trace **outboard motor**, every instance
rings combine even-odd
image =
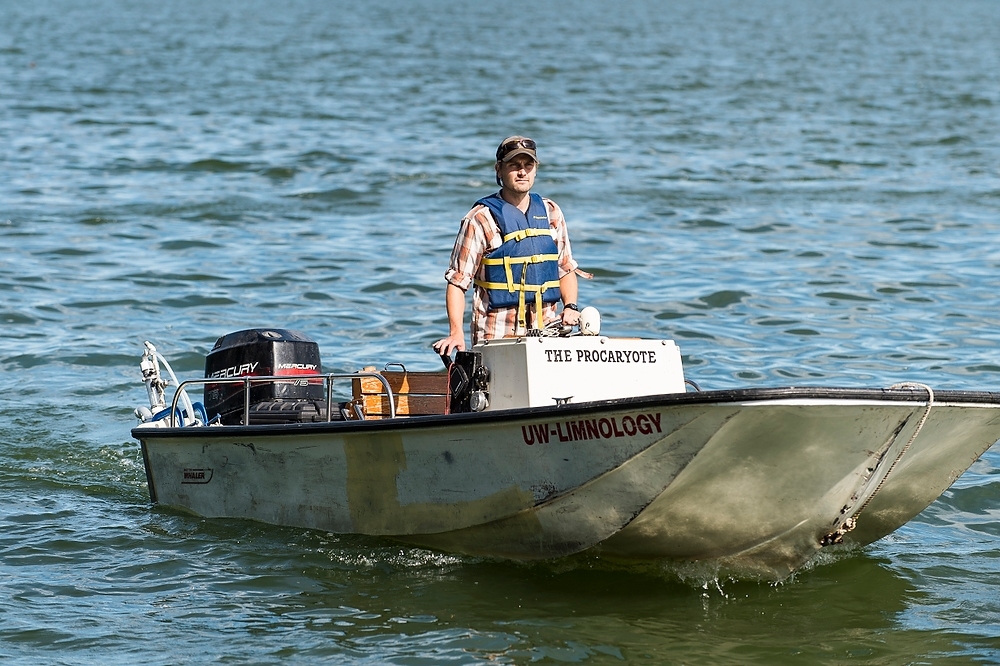
[[[281,329],[250,329],[228,334],[218,339],[206,359],[205,378],[232,378],[248,376],[278,376],[301,377],[298,381],[265,382],[252,385],[250,389],[250,403],[249,424],[327,421],[325,387],[322,379],[308,379],[320,375],[321,365],[318,344],[303,333]],[[218,414],[223,425],[243,424],[244,398],[244,386],[240,384],[209,384],[205,385],[204,400],[206,411],[211,420]],[[335,413],[334,418],[339,420],[341,414]]]

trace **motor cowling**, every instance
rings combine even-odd
[[[298,422],[304,420],[326,420],[325,407],[325,387],[322,379],[309,379],[321,373],[319,345],[301,332],[272,328],[259,328],[230,333],[219,338],[206,358],[205,378],[235,378],[247,376],[285,376],[298,378],[294,381],[256,383],[250,387],[251,422],[260,421],[254,414],[263,413],[265,422]],[[224,425],[243,423],[244,399],[244,386],[240,384],[209,384],[205,385],[204,400],[206,411],[210,419],[219,414]]]

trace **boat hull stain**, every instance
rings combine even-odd
[[[346,485],[347,499],[353,532],[374,535],[395,535],[418,534],[450,529],[457,525],[476,525],[493,520],[499,515],[510,515],[534,506],[534,497],[532,493],[516,486],[509,486],[478,499],[441,502],[430,501],[401,504],[399,497],[399,476],[406,471],[406,454],[402,436],[357,435],[344,438],[344,448],[347,470]]]
[[[818,549],[820,533],[829,532],[847,498],[851,495],[850,478],[866,465],[855,457],[847,468],[848,455],[828,446],[828,437],[839,438],[838,433],[831,433],[813,418],[795,418],[775,429],[774,420],[756,418],[762,414],[749,414],[730,421],[709,440],[701,452],[667,490],[660,494],[632,523],[601,545],[601,552],[612,556],[685,560],[731,559],[729,566],[737,565],[742,556],[764,569],[775,567],[794,568]],[[801,470],[789,464],[788,449],[800,446],[806,441],[804,454],[817,460],[817,465]],[[880,440],[895,427],[895,422],[883,425]],[[806,430],[783,446],[791,430]],[[738,444],[733,438],[739,431]]]
[[[630,524],[600,545],[599,551],[609,556],[693,561],[714,560],[724,569],[780,578],[805,564],[822,547],[819,543],[873,491],[917,425],[912,410],[921,408],[892,405],[859,409],[849,406],[804,411],[797,406],[745,411],[714,435],[691,465]],[[898,528],[922,510],[957,478],[956,469],[935,484],[927,484],[927,474],[941,476],[941,462],[950,456],[948,442],[965,443],[969,451],[960,458],[963,470],[994,442],[997,433],[996,410],[973,409],[968,417],[990,415],[977,434],[961,416],[954,413],[931,429],[927,425],[858,521],[866,529],[849,533],[846,542],[863,546]],[[908,455],[933,450],[940,451],[921,463],[907,489],[893,497],[881,496],[894,488],[898,477],[907,478]],[[895,507],[901,503],[908,508],[889,516],[876,514],[880,506]],[[867,450],[866,443],[886,441],[885,451]]]

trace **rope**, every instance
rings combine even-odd
[[[542,328],[529,329],[526,334],[526,337],[566,337],[573,327],[563,327],[561,320],[558,319],[551,322]]]
[[[872,500],[879,492],[896,466],[908,451],[925,424],[934,403],[934,393],[931,387],[922,383],[908,382],[894,384],[888,388],[893,389],[917,388],[925,390],[928,394],[928,401],[923,414],[906,444],[904,445],[883,476],[872,493],[866,498],[861,507],[836,530],[822,538],[820,543],[824,546],[842,542],[844,535],[856,527],[858,519]]]
[[[868,505],[874,497],[881,489],[887,479],[895,467],[910,448],[926,422],[934,402],[934,393],[931,387],[925,384],[908,382],[891,385],[890,389],[921,388],[927,391],[928,395],[928,400],[926,408],[914,431],[904,447],[901,450],[875,489],[869,496],[855,515],[855,519]]]

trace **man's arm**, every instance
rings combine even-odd
[[[559,279],[562,304],[577,304],[578,294],[577,263],[573,258],[565,219],[561,210],[555,202],[546,199],[545,202],[548,208],[549,219],[553,234],[553,238],[559,251],[559,271],[562,275]],[[564,326],[576,326],[579,321],[579,311],[564,308],[562,313],[561,320]]]
[[[466,293],[456,285],[448,283],[446,291],[446,306],[449,322],[449,335],[433,344],[435,351],[441,355],[450,356],[452,351],[462,351],[466,350],[464,334],[464,313],[466,305]]]
[[[572,271],[567,273],[559,279],[560,285],[561,296],[563,304],[576,304],[578,295],[578,280],[575,272]],[[562,324],[568,326],[575,326],[579,321],[579,311],[564,308],[562,314]]]

